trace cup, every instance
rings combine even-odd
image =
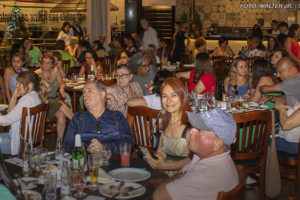
[[[97,187],[98,179],[99,163],[99,158],[100,160],[99,154],[90,154],[88,157],[88,163],[90,179],[91,186],[95,188]]]
[[[56,194],[57,187],[57,174],[54,172],[52,172],[48,171],[44,176],[44,184],[45,196],[46,200],[56,200],[57,198],[57,192]]]
[[[110,144],[104,144],[103,147],[104,164],[104,165],[108,165],[110,164],[109,160],[112,154],[111,149],[111,148]]]
[[[120,145],[120,149],[121,165],[123,167],[129,167],[130,165],[130,158],[131,148],[131,144],[129,143],[123,143],[121,144]]]
[[[74,177],[73,184],[75,187],[77,192],[73,195],[77,198],[81,198],[86,196],[86,193],[84,192],[85,184],[85,174],[83,169],[76,169],[72,172],[74,173],[73,175]]]

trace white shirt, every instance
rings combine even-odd
[[[143,37],[143,48],[144,50],[148,49],[148,45],[151,44],[153,44],[156,48],[156,49],[158,48],[157,33],[155,29],[153,29],[150,25],[148,29],[148,30],[145,31]]]
[[[68,34],[63,31],[60,31],[58,37],[57,36],[57,41],[60,40],[64,40],[66,46],[70,45],[70,41],[71,37],[70,33]]]
[[[147,95],[143,97],[147,103],[148,108],[154,109],[157,110],[161,110],[161,99],[159,95],[155,93],[156,94]]]
[[[42,103],[36,91],[32,91],[19,99],[17,104],[12,109],[8,114],[0,116],[0,125],[2,126],[6,126],[11,125],[11,127],[9,131],[9,134],[11,138],[11,155],[15,155],[19,153],[20,143],[20,126],[22,115],[23,108],[26,107],[31,108],[36,106]]]

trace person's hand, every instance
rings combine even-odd
[[[16,99],[21,96],[21,95],[18,90],[19,89],[15,89],[12,95],[13,96],[11,97]]]
[[[61,87],[59,90],[60,94],[61,94],[62,98],[66,98],[66,94],[65,93],[64,88]]]
[[[165,161],[160,155],[156,154],[154,155],[159,159],[155,160],[150,154],[147,154],[145,157],[146,162],[154,169],[162,169],[165,162]]]
[[[90,144],[87,149],[88,152],[93,153],[98,152],[103,150],[103,145],[99,142],[100,141],[96,139],[92,139]]]
[[[283,104],[284,103],[278,102],[275,104],[276,109],[280,111],[283,110],[284,111],[290,108],[291,107]]]
[[[247,92],[245,95],[244,93],[243,97],[242,95],[243,99],[247,99],[251,97]]]
[[[262,93],[267,93],[265,91],[266,87],[270,87],[266,85],[264,85],[259,87],[259,91]]]

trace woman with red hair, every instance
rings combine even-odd
[[[167,78],[163,83],[161,87],[160,92],[162,104],[162,109],[161,113],[162,117],[161,130],[162,131],[158,148],[156,155],[157,159],[154,159],[149,153],[145,158],[148,163],[152,168],[166,170],[167,175],[171,176],[189,162],[190,162],[189,154],[190,152],[188,146],[187,135],[189,127],[188,124],[188,118],[186,112],[191,110],[188,101],[188,95],[186,90],[182,81],[176,78]]]

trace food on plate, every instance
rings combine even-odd
[[[51,170],[55,169],[55,166],[53,165],[45,165],[41,166],[42,169],[47,170]]]
[[[120,189],[119,185],[110,185],[108,189],[103,191],[105,193],[111,196],[112,196],[120,192],[120,194],[116,196],[121,196],[125,197],[128,196],[132,196],[138,194],[139,192],[138,190],[134,190],[136,189],[132,186],[128,186],[122,187]]]

